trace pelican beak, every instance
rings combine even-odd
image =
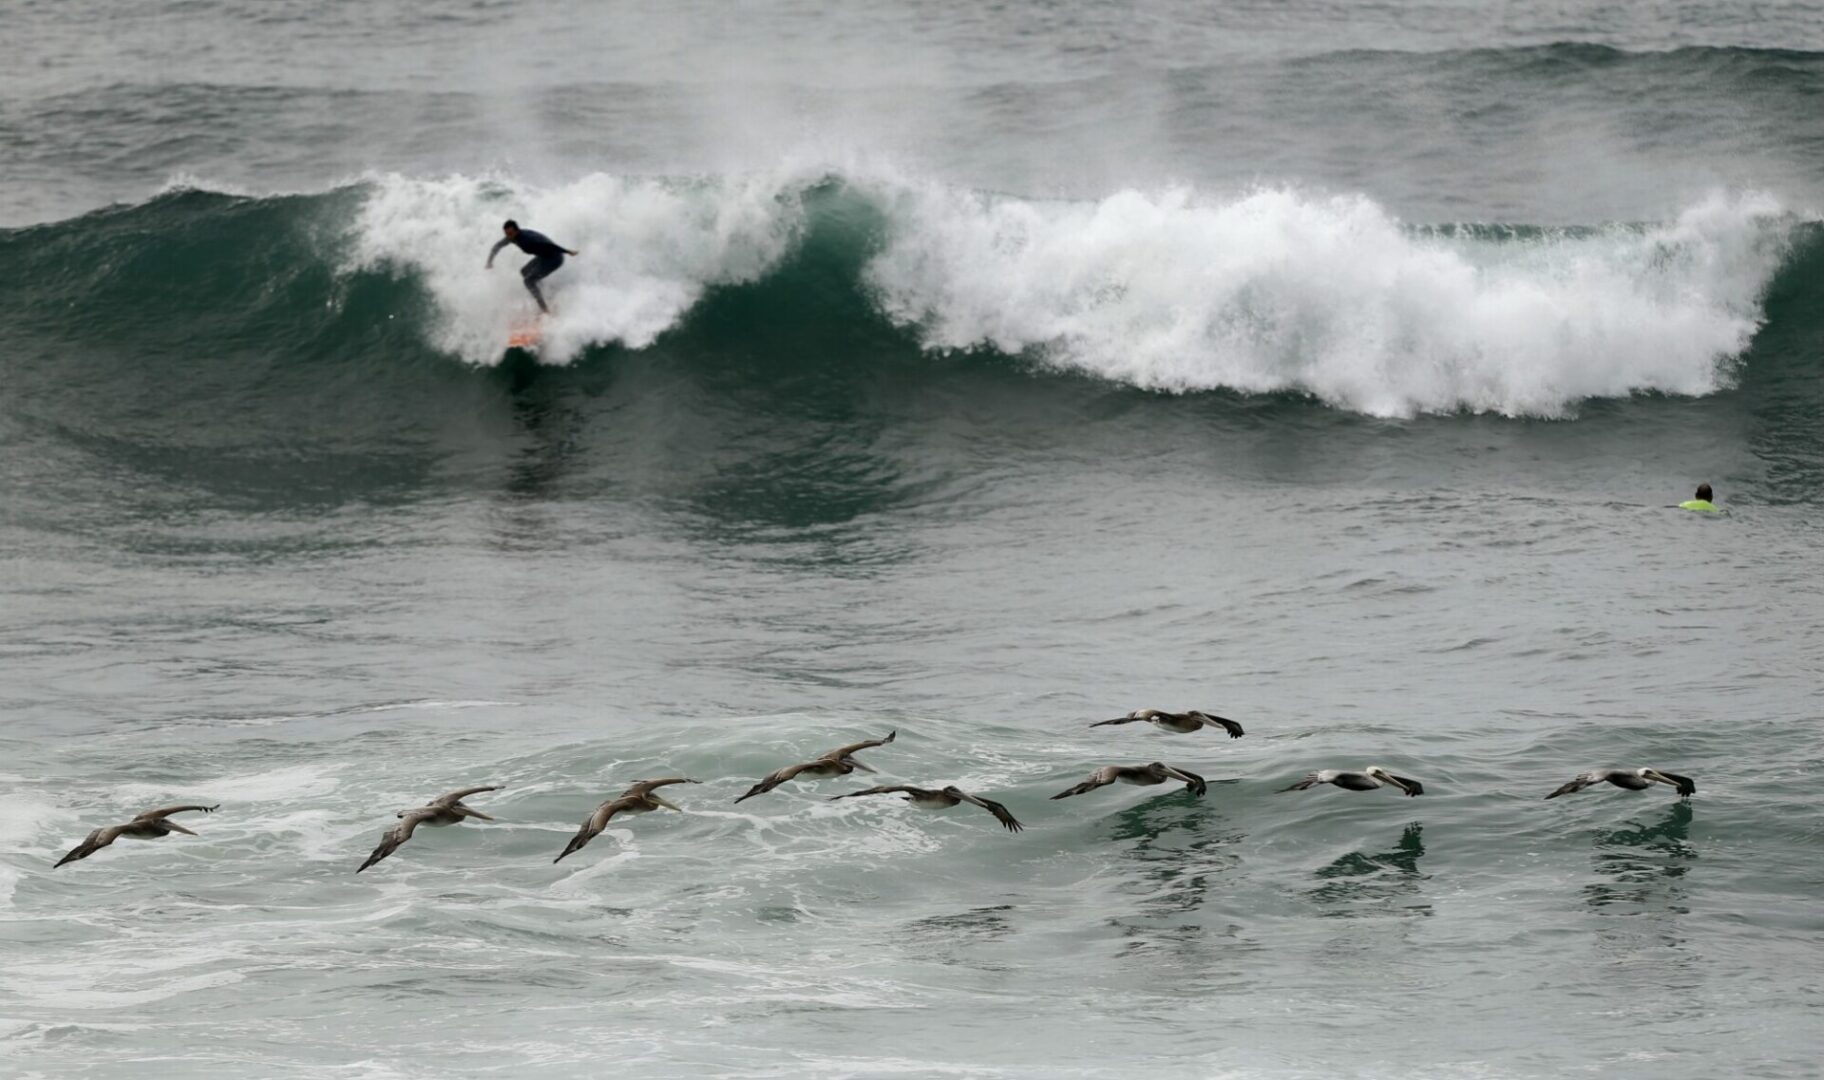
[[[681,808],[660,797],[653,795],[651,800],[661,807],[673,810],[679,812],[683,812]]]
[[[849,759],[849,763],[856,768],[860,769],[869,773],[877,773],[877,770],[855,759]]]
[[[498,820],[480,811],[478,811],[465,807],[463,808],[465,816],[479,819],[485,821],[493,822]]]
[[[1646,773],[1650,779],[1674,787],[1681,796],[1688,798],[1694,788],[1687,782],[1683,782],[1657,770],[1649,769]]]
[[[196,836],[197,834],[190,830],[176,823],[167,819],[163,822],[170,830],[189,835]]]

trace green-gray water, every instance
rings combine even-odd
[[[609,17],[490,4],[248,5],[213,0],[177,17],[65,3],[8,16],[33,66],[1,75],[0,435],[0,1073],[25,1077],[1311,1077],[1810,1076],[1824,1022],[1820,682],[1824,678],[1819,161],[1824,39],[1805,4],[1700,20],[1685,9],[1409,8],[1094,6],[633,7]],[[559,272],[544,362],[497,347],[523,305],[513,268],[480,265],[509,213],[585,252]],[[479,783],[471,804],[500,820],[432,830],[356,877],[396,810]],[[631,817],[553,866],[583,816],[638,778],[698,777],[665,793],[687,811]],[[979,810],[824,798],[878,782],[960,786],[1004,802],[1028,827],[1012,835]],[[732,801],[771,769],[893,730],[860,773]],[[193,836],[127,841],[53,871],[90,828],[191,800]],[[1120,786],[1052,802],[1097,765],[1157,760],[1207,776],[1209,794]],[[1087,725],[1143,705],[1206,709],[1243,722],[1245,738]],[[1543,801],[1575,772],[1649,765],[1696,779],[1695,797],[1602,788]],[[1423,780],[1426,794],[1278,791],[1310,770],[1377,765]],[[1700,480],[1715,485],[1722,516],[1673,510]]]

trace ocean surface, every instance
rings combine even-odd
[[[16,0],[0,17],[0,1076],[26,1078],[1248,1078],[1816,1077],[1824,1012],[1824,5],[1813,3],[799,2],[769,4]],[[506,216],[582,251],[546,284],[557,312],[536,355],[503,349],[528,307],[514,250],[482,269]],[[357,877],[397,810],[480,784],[469,804],[499,820],[429,830]],[[636,780],[675,774],[678,812],[619,818],[582,852],[552,864],[586,814]],[[770,770],[894,730],[861,772],[732,802]],[[1005,803],[1027,828],[1011,834],[981,810],[826,797],[873,784],[957,785]],[[53,870],[90,829],[188,801],[191,835],[120,843]],[[1208,777],[1209,792],[1119,786],[1052,802],[1097,766],[1158,760]],[[1613,764],[1692,776],[1696,796],[1602,788],[1543,801],[1578,771]],[[1311,770],[1378,765],[1423,781],[1425,794],[1282,789]],[[1089,725],[1146,705],[1238,719],[1245,738]],[[1676,510],[1701,481],[1714,485],[1721,515]]]

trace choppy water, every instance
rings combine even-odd
[[[214,3],[172,9],[29,3],[11,11],[0,99],[0,833],[0,1071],[17,1076],[794,1077],[1810,1076],[1824,1026],[1820,681],[1824,674],[1819,183],[1824,40],[1815,4],[1698,11],[1683,5],[1137,5],[645,5],[602,14],[505,4]],[[809,781],[733,806],[771,768],[892,729],[897,741],[863,756],[888,783],[957,784],[1005,802],[1028,826],[1015,836],[970,807],[932,815],[888,799],[826,802],[855,778]],[[559,311],[540,359],[498,347],[525,304],[511,267],[479,268],[508,214],[585,251],[552,280]],[[50,867],[91,828],[178,800],[222,804],[195,831]],[[432,831],[355,877],[397,808],[484,782],[472,804],[501,820]],[[551,864],[585,814],[635,779],[679,773],[685,811],[620,819],[579,855]],[[1051,802],[1096,765],[1160,759],[1208,776],[1209,796],[1124,787]],[[1648,764],[1696,778],[1696,798],[1605,790],[1541,801],[1576,771]],[[1140,705],[1208,708],[1244,722],[1243,740],[1086,725]],[[1426,795],[1278,790],[1311,769],[1376,764],[1424,781]],[[1699,480],[1716,485],[1722,517],[1672,510]]]

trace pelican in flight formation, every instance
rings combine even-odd
[[[1092,773],[1088,779],[1050,798],[1056,800],[1082,794],[1110,784],[1121,783],[1143,786],[1157,785],[1172,779],[1183,781],[1194,796],[1204,796],[1208,785],[1201,776],[1157,762],[1142,766],[1104,766]]]
[[[902,794],[907,802],[924,809],[940,810],[950,808],[965,802],[989,811],[1008,831],[1019,832],[1023,827],[1003,804],[967,793],[952,785],[939,789],[932,789],[901,785],[883,785],[829,797],[830,801],[859,796],[882,794]]]
[[[1152,724],[1161,730],[1174,733],[1191,733],[1207,727],[1224,729],[1231,739],[1243,737],[1243,728],[1238,722],[1196,710],[1176,713],[1150,708],[1141,708],[1133,711],[1125,716],[1094,723],[1089,726],[1118,725],[1144,721]]]
[[[195,836],[194,832],[166,819],[172,814],[191,811],[212,812],[218,808],[218,804],[214,806],[194,805],[180,805],[145,811],[124,824],[98,828],[90,832],[83,842],[66,854],[55,864],[54,868],[86,858],[123,836],[136,839],[155,839],[176,832]]]
[[[893,742],[896,737],[896,729],[881,739],[865,741],[832,750],[810,762],[788,766],[772,773],[757,783],[745,794],[733,801],[737,803],[772,790],[781,784],[799,777],[827,777],[850,774],[857,769],[872,773],[877,771],[854,759],[852,755],[862,750],[880,746]]]
[[[585,821],[563,851],[552,862],[558,862],[582,848],[603,831],[611,819],[618,815],[642,814],[662,808],[682,812],[680,808],[656,794],[656,788],[679,783],[700,783],[693,779],[675,777],[640,781],[630,786],[622,794],[599,805]]]
[[[394,853],[398,848],[411,838],[417,827],[421,825],[440,827],[456,824],[470,817],[486,821],[496,821],[492,817],[468,807],[462,800],[472,794],[500,790],[500,786],[478,786],[458,790],[440,796],[422,807],[396,812],[400,822],[385,833],[380,843],[356,871],[360,873]]]
[[[1595,769],[1582,773],[1544,797],[1549,800],[1605,781],[1618,787],[1631,790],[1646,790],[1654,783],[1662,783],[1675,788],[1679,797],[1688,798],[1695,792],[1695,783],[1689,778],[1644,767],[1636,769]]]
[[[1320,784],[1332,784],[1340,788],[1355,791],[1366,791],[1380,788],[1384,784],[1393,786],[1409,797],[1422,795],[1425,789],[1418,781],[1396,776],[1379,766],[1370,766],[1363,771],[1323,770],[1311,773],[1296,783],[1279,791],[1304,790]]]

